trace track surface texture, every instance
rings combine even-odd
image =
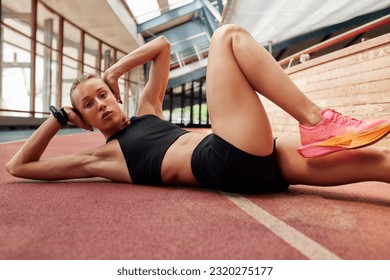
[[[175,186],[154,187],[112,182],[101,178],[52,182],[36,181],[14,178],[5,171],[4,165],[24,142],[18,141],[0,143],[0,259],[188,259],[267,259],[271,260],[306,259],[390,259],[390,184],[371,182],[324,188],[300,185],[292,186],[284,193],[244,196],[194,188]],[[103,137],[98,132],[55,136],[43,157],[72,153],[105,143]]]

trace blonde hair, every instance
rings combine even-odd
[[[79,76],[79,77],[74,80],[72,85],[70,89],[70,99],[72,107],[73,107],[76,109],[73,97],[73,93],[76,88],[79,84],[88,80],[92,78],[96,78],[102,80],[102,79],[99,75],[88,73],[86,73]]]

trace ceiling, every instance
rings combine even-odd
[[[367,23],[390,14],[390,0],[374,0],[366,1],[344,0],[308,0],[304,1],[294,0],[246,0],[244,5],[242,1],[230,0],[225,8],[223,20],[223,24],[230,23],[239,24],[248,30],[258,42],[272,49],[272,53],[276,60],[280,60],[340,34]],[[364,39],[371,38],[390,32],[390,23],[373,30],[363,33],[325,49],[312,54],[313,58],[359,42]]]
[[[382,10],[390,7],[390,0],[373,0],[367,1],[345,0],[308,0],[304,1],[296,0],[247,0],[243,1],[228,0],[223,13],[223,24],[230,23],[235,23],[244,27],[260,42],[266,44],[271,41],[274,46],[297,37],[348,21],[359,16]],[[147,32],[137,33],[137,23],[130,13],[123,7],[124,1],[118,0],[41,0],[71,21],[100,39],[107,41],[116,47],[126,52],[130,51],[144,43],[142,38],[174,27],[192,19],[194,15],[190,14],[172,21],[164,23]],[[148,0],[143,0],[144,5],[148,5]]]
[[[359,16],[381,10],[390,7],[390,0],[373,0],[367,1],[345,0],[308,0],[304,1],[296,0],[246,0],[245,2],[236,0],[232,0],[225,13],[224,18],[224,23],[235,23],[247,28],[257,41],[262,43],[266,43],[270,41],[276,44],[300,35],[305,34],[330,26],[345,22]]]
[[[243,1],[233,0],[211,0],[216,10],[222,11],[222,24],[232,23],[241,25],[251,33],[257,41],[265,45],[271,43],[274,57],[278,60],[315,44],[370,21],[381,17],[390,14],[390,0],[373,0],[367,1],[345,0],[308,0],[304,1],[296,0],[247,0]],[[180,37],[178,31],[186,33],[191,30],[182,28],[189,22],[196,20],[208,25],[210,36],[218,24],[206,7],[209,0],[197,0],[191,1],[185,0],[186,6],[175,9],[168,2],[177,0],[142,0],[143,5],[150,5],[149,1],[158,2],[159,10],[159,16],[150,20],[141,22],[132,12],[131,2],[139,0],[41,0],[66,18],[93,35],[125,52],[130,52],[152,37],[161,34],[167,34],[171,38]],[[374,37],[390,31],[390,24],[370,35]],[[352,38],[342,46],[335,46],[341,48],[358,41],[359,38]]]
[[[138,47],[144,43],[143,38],[137,32],[136,24],[127,11],[125,10],[121,1],[109,0],[40,0],[70,21],[94,36],[127,53]]]

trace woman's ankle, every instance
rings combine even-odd
[[[304,119],[300,124],[307,127],[313,127],[320,123],[322,120],[321,113],[323,109],[321,107],[315,106],[314,107],[305,113],[305,117]]]

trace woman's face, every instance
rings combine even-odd
[[[118,103],[110,89],[103,81],[97,78],[91,78],[79,84],[75,89],[72,95],[75,107],[80,113],[84,121],[88,124],[100,130],[104,134],[110,134],[111,129],[114,132],[120,128],[127,119],[127,118],[119,106]]]

